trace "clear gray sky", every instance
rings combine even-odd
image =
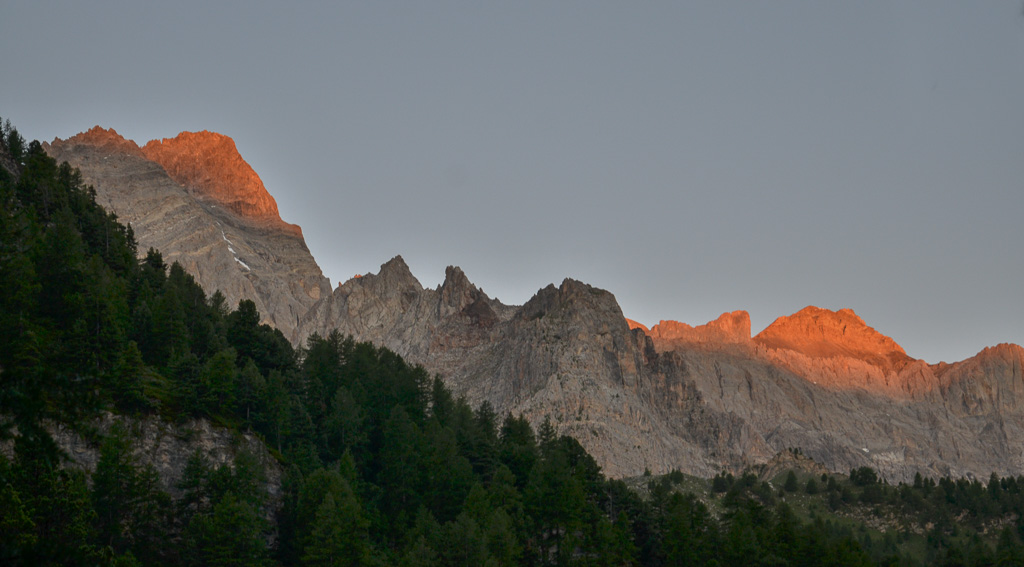
[[[546,284],[571,277],[614,292],[627,316],[649,325],[663,318],[699,324],[737,308],[750,311],[755,331],[809,304],[835,309],[849,307],[916,357],[932,362],[964,359],[990,344],[1024,341],[1024,18],[1020,1],[720,2],[53,2],[34,0],[0,4],[0,116],[11,119],[26,138],[67,137],[99,123],[140,143],[203,128],[230,135],[278,202],[284,219],[301,225],[316,260],[335,284],[402,254],[424,286],[440,284],[446,264],[459,265],[487,294],[518,305]]]

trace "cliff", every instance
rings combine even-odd
[[[751,342],[751,326],[749,314],[741,310],[722,314],[718,319],[695,327],[688,324],[669,320],[663,320],[649,329],[634,321],[626,319],[631,328],[639,328],[653,340],[659,349],[665,350],[674,345],[680,346],[717,345],[729,344],[746,345]]]
[[[448,267],[445,281],[437,290],[423,289],[399,256],[383,265],[379,273],[352,279],[316,305],[300,323],[304,333],[326,333],[333,329],[382,344],[442,375],[453,389],[475,403],[487,400],[499,410],[525,414],[535,425],[549,416],[561,432],[575,436],[612,477],[638,474],[646,468],[659,473],[674,468],[703,476],[767,461],[792,446],[836,472],[870,465],[890,480],[907,480],[917,472],[929,475],[1017,474],[1024,469],[1024,456],[1011,442],[1022,437],[1020,346],[997,347],[961,363],[939,367],[908,357],[895,341],[874,330],[850,310],[832,311],[811,307],[779,320],[752,339],[748,314],[739,310],[700,326],[664,321],[650,329],[624,318],[612,294],[571,279],[542,289],[522,307],[506,306],[484,296],[458,268]]]
[[[809,306],[792,315],[780,317],[755,337],[754,342],[768,349],[792,350],[816,359],[842,357],[858,359],[888,369],[897,369],[911,360],[895,341],[870,327],[850,309],[835,311]]]
[[[219,289],[232,307],[242,299],[253,299],[265,322],[273,325],[295,341],[298,320],[320,298],[330,293],[330,284],[309,252],[299,229],[280,220],[275,203],[250,167],[238,155],[231,138],[211,133],[188,134],[141,148],[113,131],[95,127],[87,132],[43,145],[50,155],[80,169],[84,180],[95,188],[98,202],[132,227],[138,241],[140,256],[151,247],[160,250],[167,264],[176,261],[210,294]],[[170,175],[164,165],[150,158],[151,154],[162,160],[176,173]]]
[[[260,178],[247,162],[239,155],[234,142],[230,137],[207,131],[197,132],[182,132],[177,137],[151,141],[141,148],[141,155],[162,166],[169,176],[193,195],[225,207],[239,217],[249,220],[262,221],[281,230],[301,236],[301,230],[298,226],[282,222],[280,218],[276,202],[265,188]]]

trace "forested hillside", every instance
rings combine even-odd
[[[101,208],[77,171],[48,157],[36,141],[27,144],[8,122],[0,132],[0,431],[5,446],[0,461],[0,561],[6,564],[229,565],[728,565],[1011,564],[1024,558],[1020,545],[1023,479],[991,479],[989,483],[921,480],[913,486],[888,487],[870,469],[854,471],[851,479],[803,478],[777,486],[752,474],[718,477],[705,492],[685,490],[683,474],[645,479],[643,494],[606,477],[579,444],[546,423],[535,432],[523,417],[496,414],[486,403],[476,408],[453,396],[441,381],[388,350],[338,335],[314,336],[296,351],[280,332],[262,324],[251,300],[229,307],[217,291],[208,296],[177,264],[166,266],[158,250],[150,250],[139,260],[131,230]],[[261,484],[264,473],[256,460],[242,455],[231,465],[213,466],[201,452],[192,455],[172,498],[151,466],[138,458],[131,424],[140,420],[182,421],[200,417],[228,430],[258,433],[285,471],[279,506],[271,503]],[[76,431],[99,447],[100,459],[92,473],[79,469],[53,440],[60,427]],[[925,529],[888,532],[858,530],[867,520],[846,520],[865,508],[919,518]],[[118,424],[100,435],[97,420],[111,413]],[[797,493],[823,504],[797,508]]]

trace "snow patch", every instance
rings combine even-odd
[[[237,257],[237,252],[233,249],[233,244],[226,236],[225,231],[221,230],[223,240],[228,244],[228,249],[232,254],[236,262],[237,262],[247,270],[251,272],[251,268],[244,262]]]

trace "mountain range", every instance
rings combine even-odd
[[[932,476],[1003,476],[1024,474],[1024,348],[1011,344],[995,345],[961,362],[932,364],[908,356],[894,340],[876,331],[849,309],[834,311],[811,306],[777,320],[753,337],[748,313],[735,310],[701,326],[665,320],[650,328],[625,318],[612,293],[572,279],[542,288],[522,306],[506,305],[485,295],[458,267],[447,267],[443,283],[433,290],[423,287],[400,256],[387,260],[377,273],[352,278],[332,289],[306,246],[300,228],[282,221],[273,198],[227,136],[209,132],[186,133],[140,146],[111,130],[98,127],[65,140],[56,139],[44,147],[50,155],[79,169],[101,203],[132,227],[141,252],[156,247],[168,262],[177,261],[210,293],[219,289],[231,304],[253,299],[263,318],[297,345],[314,333],[325,335],[333,331],[387,347],[436,374],[474,405],[487,400],[499,413],[523,414],[535,425],[549,418],[559,432],[573,435],[612,477],[676,470],[704,476],[766,462],[780,452],[795,448],[835,472],[868,465],[889,481],[909,480],[916,473]]]

